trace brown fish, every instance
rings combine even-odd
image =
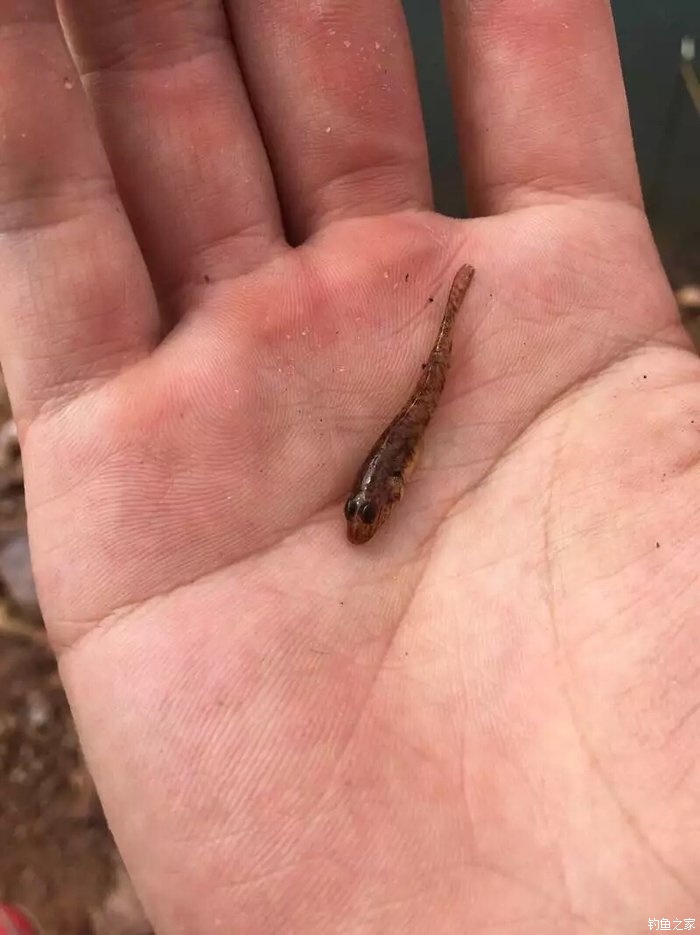
[[[454,322],[474,273],[473,267],[464,264],[458,271],[453,281],[437,338],[415,389],[407,403],[378,439],[360,469],[352,492],[345,504],[344,511],[347,522],[347,537],[352,544],[362,544],[368,541],[388,518],[394,506],[402,497],[405,485],[417,461],[422,437],[443,391],[450,359]]]

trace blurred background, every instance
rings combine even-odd
[[[40,929],[28,920],[34,914],[46,935],[146,935],[150,930],[117,855],[81,755],[70,714],[45,637],[32,580],[27,543],[22,469],[14,424],[0,378],[0,935],[26,935]],[[684,319],[700,347],[700,97],[697,80],[698,60],[692,62],[694,36],[700,49],[700,1],[688,0],[613,0],[614,10],[640,172],[650,220]],[[465,213],[455,137],[451,116],[437,0],[404,0],[417,58],[438,209],[455,216]],[[682,65],[681,46],[684,36],[686,61]]]

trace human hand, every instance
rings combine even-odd
[[[643,214],[610,15],[604,0],[448,1],[444,4],[458,127],[475,219],[466,222],[431,214],[429,177],[410,49],[398,1],[233,3],[225,10],[213,0],[181,5],[60,2],[62,20],[93,109],[86,104],[49,0],[11,0],[0,7],[2,147],[2,361],[21,433],[34,564],[43,608],[85,749],[117,842],[158,932],[295,932],[640,932],[650,914],[697,914],[698,844],[697,778],[697,513],[700,368],[683,332]],[[451,373],[418,470],[396,515],[369,545],[354,549],[345,539],[342,503],[366,450],[408,394],[432,341],[451,276],[463,261],[477,269],[457,326]]]

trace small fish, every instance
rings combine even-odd
[[[394,506],[402,497],[405,485],[417,461],[423,434],[437,405],[445,384],[450,357],[454,322],[474,273],[474,267],[465,264],[458,271],[453,281],[437,338],[414,391],[407,403],[378,439],[359,471],[352,493],[345,503],[344,512],[347,523],[347,537],[352,544],[367,543],[388,518]]]

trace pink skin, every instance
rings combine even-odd
[[[158,933],[486,932],[507,935],[643,932],[649,914],[697,915],[700,872],[697,747],[700,366],[687,341],[643,215],[612,23],[604,0],[443,0],[457,122],[474,221],[432,213],[428,164],[408,39],[398,0],[149,3],[60,1],[66,44],[50,0],[10,0],[0,5],[1,359],[21,432],[34,564],[42,605],[84,747],[120,850]],[[430,442],[398,515],[365,550],[347,545],[340,515],[358,460],[405,401],[435,332],[434,297],[463,261],[479,269],[453,347],[453,369],[430,427]],[[66,50],[77,56],[93,113]]]

